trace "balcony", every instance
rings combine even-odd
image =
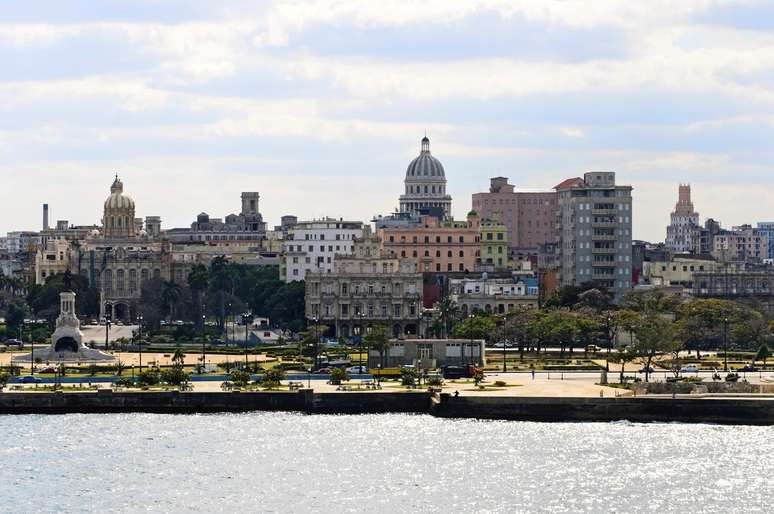
[[[601,234],[597,235],[592,235],[591,237],[593,241],[613,241],[617,240],[615,235]]]
[[[592,254],[607,255],[615,254],[617,249],[613,248],[592,248]]]
[[[593,267],[607,267],[612,268],[616,267],[617,263],[617,261],[592,261],[592,263],[591,263]]]
[[[617,211],[614,207],[610,209],[592,209],[592,214],[595,215],[607,216],[614,215],[618,212]]]
[[[594,227],[606,228],[607,227],[613,227],[617,226],[617,221],[613,220],[609,220],[605,221],[592,221],[591,225]]]

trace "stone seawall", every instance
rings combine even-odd
[[[287,392],[114,392],[108,390],[100,392],[52,393],[0,393],[0,414],[126,413],[131,412],[166,413],[175,414],[261,411],[286,411],[317,414],[416,413],[423,413],[446,418],[466,418],[553,422],[603,422],[625,420],[636,422],[674,422],[730,424],[774,425],[774,398],[657,398],[649,397],[587,398],[490,397],[455,397],[445,394],[435,397],[425,392],[371,393],[315,393],[311,390]]]
[[[49,393],[0,393],[0,414],[40,414],[141,412],[182,414],[189,413],[240,412],[255,411],[294,411],[310,413],[356,414],[365,413],[425,413],[429,411],[430,397],[427,393],[315,393],[309,389],[292,393],[282,392],[114,392],[107,390],[97,392]]]
[[[492,419],[549,422],[603,422],[625,420],[636,422],[669,422],[731,424],[774,425],[774,398],[659,398],[649,397],[587,398],[494,397],[453,397],[444,393],[439,400],[433,401],[432,414],[438,417]]]

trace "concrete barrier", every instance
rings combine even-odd
[[[170,413],[174,414],[259,411],[288,411],[315,414],[415,413],[425,413],[444,418],[469,418],[550,422],[605,422],[621,420],[636,422],[679,422],[725,424],[774,425],[774,398],[738,397],[729,398],[707,397],[686,397],[550,398],[528,397],[453,397],[446,393],[436,396],[425,392],[368,393],[316,393],[309,388],[294,392],[114,392],[105,389],[98,392],[38,393],[32,392],[0,393],[0,414],[126,413],[131,412]]]

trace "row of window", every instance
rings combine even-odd
[[[394,235],[389,235],[388,241],[392,243],[396,242],[396,239]],[[435,243],[441,243],[442,236],[436,234],[435,239]],[[453,243],[453,236],[449,235],[446,238],[446,243]],[[458,236],[458,243],[465,243],[465,239],[463,235]],[[430,236],[424,236],[424,244],[430,244]],[[412,243],[418,244],[418,236],[412,236]],[[400,243],[406,243],[406,236],[400,236]],[[480,236],[474,236],[474,242],[480,242]],[[502,236],[502,233],[498,235]],[[497,239],[503,239],[501,237]]]

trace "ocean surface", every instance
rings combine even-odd
[[[772,512],[774,503],[774,428],[675,424],[501,422],[439,419],[422,415],[311,416],[282,413],[195,415],[126,414],[122,415],[0,416],[0,512],[101,512],[218,512],[239,513],[373,512],[398,513],[439,512],[455,513],[520,512]]]

